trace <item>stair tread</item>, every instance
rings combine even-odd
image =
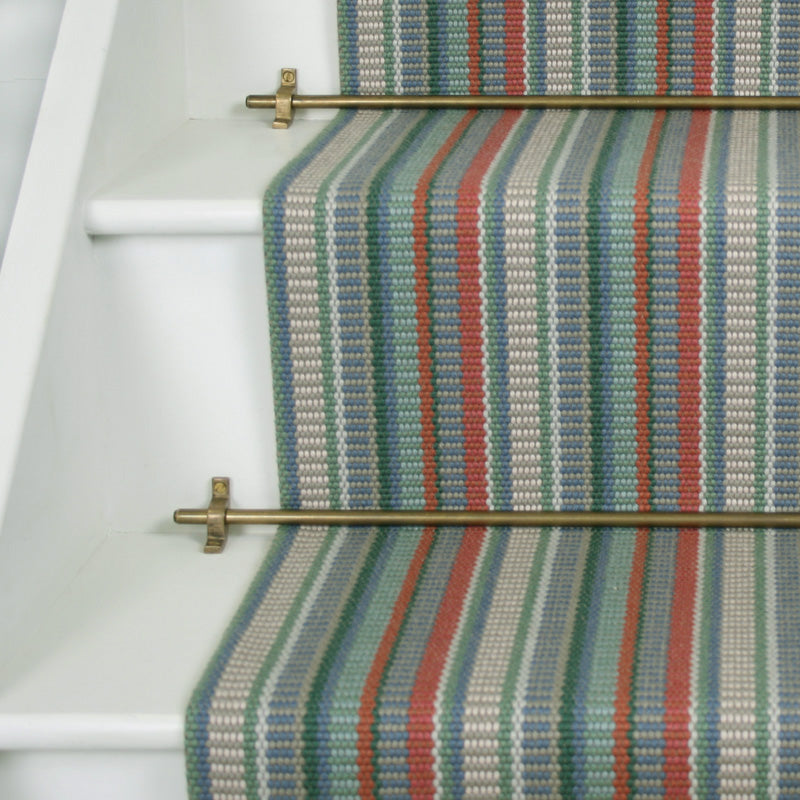
[[[93,235],[148,234],[259,234],[262,226],[262,198],[266,183],[328,123],[325,119],[297,120],[289,131],[273,130],[262,117],[251,121],[229,120],[189,120],[91,198],[87,204],[85,223],[87,232]]]
[[[191,693],[267,549],[272,536],[256,534],[235,537],[221,557],[202,554],[203,530],[197,529],[161,534],[110,534],[75,577],[57,603],[43,618],[30,621],[28,642],[12,643],[8,651],[17,653],[0,675],[0,749],[13,750],[24,748],[174,749],[182,747],[184,711]]]

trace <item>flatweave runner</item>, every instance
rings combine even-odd
[[[273,183],[265,195],[265,243],[282,499],[286,507],[496,508],[778,510],[800,507],[800,117],[792,112],[561,111],[344,111]],[[325,529],[284,527],[194,695],[185,721],[189,789],[193,798],[295,796],[787,797],[800,795],[800,542],[797,532],[686,530]]]
[[[338,0],[341,89],[346,94],[637,94],[757,95],[800,94],[800,60],[797,55],[800,26],[799,0],[515,0]]]
[[[194,699],[189,719],[187,757],[193,797],[515,797],[792,797],[800,793],[800,687],[797,672],[800,661],[800,555],[796,533],[668,531],[449,529],[432,530],[283,528]]]

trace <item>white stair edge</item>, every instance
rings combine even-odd
[[[206,534],[201,526],[171,526],[161,534],[123,533],[108,535],[45,617],[34,621],[26,641],[9,643],[17,656],[0,673],[0,751],[65,750],[182,750],[185,709],[193,691],[266,554],[272,538],[266,527],[233,535],[222,555],[206,555],[201,551]]]
[[[85,214],[86,231],[92,235],[202,234],[260,234],[262,229],[262,198],[268,182],[326,126],[328,119],[299,119],[287,130],[273,130],[263,116],[250,121],[230,120],[190,120],[89,200]]]

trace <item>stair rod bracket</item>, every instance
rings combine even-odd
[[[440,95],[297,95],[297,69],[289,67],[281,69],[281,85],[274,95],[248,95],[245,102],[247,109],[276,109],[272,128],[283,129],[290,127],[296,109],[425,109],[438,108],[461,109],[479,108],[492,109],[523,109],[542,108],[565,109],[583,108],[598,109],[685,109],[800,110],[800,96],[693,95]]]
[[[216,477],[212,479],[212,498],[208,509],[177,509],[172,517],[178,524],[203,524],[207,526],[206,553],[222,553],[227,537],[227,526],[233,524],[282,524],[328,526],[364,525],[373,526],[413,526],[424,527],[443,526],[466,527],[471,526],[593,528],[695,528],[800,529],[800,512],[752,512],[730,511],[717,512],[603,511],[553,511],[429,510],[311,509],[229,509],[230,491],[230,478]]]
[[[273,129],[285,129],[289,128],[293,120],[294,113],[293,100],[296,91],[297,83],[297,71],[293,68],[283,68],[281,71],[281,85],[277,91],[275,97],[275,118],[272,124]]]
[[[212,482],[212,497],[206,513],[207,537],[204,552],[208,554],[217,554],[223,552],[227,539],[228,529],[227,516],[230,500],[230,479],[226,477],[213,477]]]

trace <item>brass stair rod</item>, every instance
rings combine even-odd
[[[175,523],[207,525],[206,553],[220,553],[225,548],[228,524],[298,524],[328,526],[352,525],[373,526],[459,526],[538,527],[604,527],[627,528],[653,527],[686,528],[800,528],[800,512],[649,512],[583,511],[497,511],[475,510],[343,510],[321,509],[294,510],[230,509],[230,478],[214,476],[211,480],[212,496],[208,509],[177,509],[173,516]]]
[[[647,109],[800,109],[800,96],[687,96],[559,95],[305,95],[297,95],[297,70],[291,67],[281,69],[281,85],[274,95],[248,95],[245,106],[252,109],[275,109],[274,128],[284,129],[290,127],[296,109],[423,109],[438,108],[461,109],[483,108],[524,109],[542,108]]]
[[[560,527],[620,527],[627,528],[650,527],[688,528],[800,528],[800,512],[622,512],[600,511],[480,511],[458,510],[342,510],[320,509],[298,510],[262,509],[229,509],[225,511],[224,520],[225,524],[300,524],[330,526],[344,525],[395,526],[447,526]],[[179,509],[174,512],[175,523],[205,525],[208,521],[208,509]]]
[[[544,108],[567,109],[577,108],[600,109],[728,109],[761,110],[800,110],[800,96],[668,96],[643,95],[637,96],[605,95],[540,95],[518,96],[492,95],[487,96],[465,95],[454,96],[448,95],[295,95],[291,97],[291,109],[420,109],[439,108],[462,109],[480,108],[489,109],[525,109]],[[275,109],[278,101],[277,95],[249,95],[246,99],[246,106],[251,109]]]

